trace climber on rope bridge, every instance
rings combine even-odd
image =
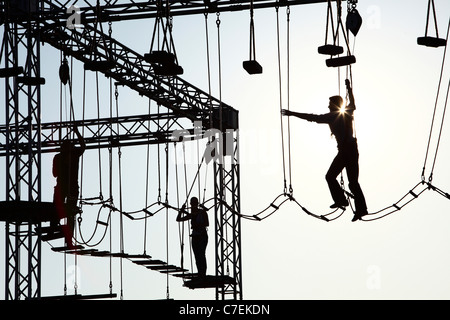
[[[332,135],[334,135],[337,141],[338,153],[334,159],[326,175],[326,180],[330,190],[331,195],[335,203],[331,205],[331,208],[345,207],[349,205],[345,195],[344,191],[340,186],[336,178],[343,169],[346,168],[347,175],[349,182],[349,188],[353,195],[356,207],[352,221],[356,221],[368,214],[367,207],[364,195],[358,181],[359,171],[358,160],[359,156],[356,138],[353,135],[353,112],[356,109],[352,90],[348,78],[346,84],[349,96],[349,104],[345,107],[341,96],[333,96],[329,98],[329,113],[319,115],[294,112],[284,109],[282,110],[282,114],[286,116],[294,116],[309,121],[320,123],[325,123],[329,125]]]
[[[181,222],[191,220],[191,224],[192,232],[191,236],[192,238],[192,247],[194,254],[199,277],[206,277],[207,265],[206,256],[205,254],[208,241],[207,227],[209,226],[209,221],[207,212],[204,206],[200,205],[197,197],[192,197],[190,201],[191,207],[191,213],[189,213],[185,210],[187,206],[183,205],[180,209],[177,216],[176,221]]]
[[[67,218],[67,224],[63,229],[66,242],[69,247],[72,247],[72,240],[75,216],[78,211],[77,205],[79,192],[78,178],[79,160],[86,148],[84,140],[75,125],[73,129],[77,137],[80,147],[76,147],[71,141],[67,140],[63,141],[60,152],[54,156],[52,171],[53,175],[56,179],[56,185],[54,189],[54,196],[53,201],[57,209],[58,215],[60,219]],[[53,228],[57,222],[53,221]]]

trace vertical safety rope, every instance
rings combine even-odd
[[[281,135],[283,175],[284,184],[283,191],[286,196],[289,190],[289,194],[291,196],[293,192],[292,181],[291,158],[290,137],[290,123],[289,116],[287,121],[288,155],[288,168],[286,168],[286,162],[284,134],[284,127],[282,111],[283,107],[282,89],[283,85],[282,83],[281,58],[280,30],[279,11],[279,7],[277,4],[276,8],[277,43],[278,63],[279,96],[280,120],[280,125]],[[287,109],[290,110],[290,75],[289,71],[290,67],[290,8],[288,5],[286,10],[287,18]],[[289,189],[287,185],[288,184],[287,175],[289,179]],[[286,173],[288,170],[288,174]]]
[[[112,192],[113,187],[112,186],[113,177],[112,154],[112,146],[111,144],[108,148],[109,168],[109,201],[113,202],[112,201],[113,197]],[[113,99],[112,84],[112,80],[110,77],[110,90],[109,94],[110,106],[110,119],[112,119],[113,115]],[[112,278],[112,256],[109,257],[109,262],[110,282],[109,284],[110,294],[112,294],[113,285]],[[109,238],[110,242],[110,252],[112,252],[112,228],[111,224],[109,230],[110,236]],[[110,134],[112,137],[113,133],[112,123],[110,125]],[[117,86],[114,94],[116,97],[117,91]],[[117,104],[117,96],[115,100]],[[112,210],[110,208],[110,215]]]
[[[83,84],[82,103],[82,117],[84,123],[85,117],[86,88],[86,70],[84,70],[83,75]],[[81,157],[81,166],[80,171],[81,175],[80,182],[80,199],[83,199],[83,187],[84,167],[84,152]],[[84,126],[82,126],[82,130],[81,134],[84,138]],[[82,205],[82,202],[79,204]]]
[[[67,254],[65,251],[64,254],[64,284],[63,288],[64,292],[64,296],[68,295],[67,294]]]
[[[145,208],[149,207],[148,206],[149,185],[149,181],[150,161],[150,144],[149,142],[147,145],[146,160],[147,158],[146,165],[146,172],[145,193]],[[146,252],[146,247],[147,241],[146,243],[147,235],[147,219],[144,219],[144,237],[143,242],[144,240],[143,247],[143,253],[145,256]],[[151,99],[149,99],[148,110],[148,114],[151,114]],[[150,132],[150,119],[148,122],[148,129]],[[150,138],[149,136],[148,140],[150,143]]]
[[[158,203],[161,203],[161,165],[160,161],[161,155],[160,148],[160,144],[158,144],[157,152],[158,164],[157,163],[158,169],[158,194],[157,199]],[[160,104],[158,103],[157,113],[158,113],[157,125],[158,129],[156,130],[160,131]]]
[[[120,145],[118,147],[118,169],[119,175],[118,179],[119,187],[119,208],[120,212],[123,212],[123,208],[122,185],[122,165],[121,161],[122,155]],[[120,253],[123,254],[124,252],[124,246],[123,223],[123,216],[124,215],[120,214],[120,220],[119,218],[120,228]],[[121,254],[120,261],[120,283],[121,287],[120,292],[120,299],[123,300],[123,259]],[[116,86],[115,94],[116,106],[116,111],[117,117],[119,114],[119,107],[118,100],[119,94]],[[117,124],[117,134],[119,134],[119,124]]]
[[[208,12],[204,12],[205,22],[205,28],[206,44],[207,64],[207,71],[208,83],[209,103],[209,118],[210,126],[212,129],[213,123],[213,111],[211,95],[212,94],[211,89],[211,73],[210,60],[209,41],[208,20]]]
[[[277,40],[278,62],[278,67],[279,89],[279,94],[280,116],[280,120],[281,136],[282,144],[281,142],[282,152],[283,177],[284,179],[284,192],[286,195],[287,191],[286,166],[285,156],[284,135],[283,117],[281,112],[282,110],[282,91],[281,68],[281,61],[280,42],[280,38],[279,15],[279,7],[277,4],[276,9],[276,16],[277,36]]]
[[[447,106],[449,94],[450,86],[450,79],[448,84],[447,91],[447,92],[445,100],[443,112],[440,129],[439,132],[437,143],[435,153],[431,170],[430,175],[429,181],[431,184],[432,178],[432,177],[436,161],[440,143],[445,117]]]
[[[287,20],[287,110],[290,110],[290,8],[288,5],[286,10]],[[292,195],[293,193],[292,180],[291,151],[291,147],[290,124],[290,117],[288,117],[287,122],[288,145],[289,177],[289,194]]]
[[[167,205],[169,201],[168,200],[168,192],[169,170],[169,163],[168,158],[169,160],[169,154],[168,143],[166,143],[165,150],[166,157],[166,161],[165,190],[165,204]],[[168,219],[169,215],[168,206],[166,206],[166,240],[166,259],[168,266],[169,264],[169,228]],[[169,274],[167,271],[166,276],[166,298],[168,299],[170,298],[169,283]],[[168,127],[168,122],[167,125]]]
[[[221,132],[222,130],[222,82],[221,61],[221,51],[220,30],[220,26],[221,22],[220,17],[220,12],[215,13],[217,18],[216,18],[218,46],[218,72],[219,92],[219,100],[220,104],[219,109],[220,109],[219,116],[220,124],[219,127]]]
[[[101,163],[101,159],[100,142],[98,142],[99,147],[98,150],[98,163],[99,173],[99,177],[100,195],[99,193],[100,200],[103,200],[103,196],[102,191],[103,190],[102,185],[102,174]],[[97,116],[99,120],[100,118],[100,103],[99,90],[98,71],[96,71],[96,90],[97,110]],[[100,130],[100,124],[98,124],[98,130]]]
[[[183,149],[184,173],[185,187],[186,201],[185,203],[187,207],[189,195],[190,191],[188,191],[188,182],[187,175],[186,156],[185,147],[185,143],[183,140],[182,145]],[[191,237],[189,237],[189,243],[190,263],[190,267],[192,271],[193,269],[193,265],[192,250],[192,246]],[[190,220],[188,220],[188,230],[190,230]],[[183,235],[184,233],[184,223],[183,225]],[[195,177],[194,180],[195,182]]]
[[[425,173],[428,157],[433,129],[434,125],[435,118],[440,91],[441,84],[442,80],[446,57],[447,47],[447,45],[446,45],[444,49],[443,57],[442,61],[440,74],[439,78],[437,91],[434,108],[431,124],[430,129],[425,156],[422,172],[421,177],[422,181],[426,180],[425,179]],[[449,32],[450,28],[450,18],[449,20],[446,37],[447,44],[448,43]],[[433,171],[432,169],[429,176],[429,182],[431,183],[432,179]],[[434,163],[433,161],[433,169],[434,167]],[[441,130],[442,128],[442,123],[441,125]],[[437,148],[436,150],[436,154],[437,154]],[[435,162],[436,156],[434,160]],[[448,97],[448,92],[447,95]]]

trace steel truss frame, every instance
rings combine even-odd
[[[22,67],[24,76],[6,77],[5,82],[5,92],[6,126],[5,135],[6,179],[6,199],[10,201],[27,199],[29,201],[40,201],[41,187],[41,177],[40,173],[41,163],[40,141],[41,137],[39,130],[33,130],[33,123],[36,128],[40,128],[41,115],[40,102],[40,86],[33,83],[40,78],[40,36],[32,36],[32,32],[39,29],[39,25],[30,21],[22,25],[6,20],[4,27],[3,44],[5,68],[19,69],[19,58],[24,54],[26,63]],[[35,298],[40,296],[41,252],[41,243],[39,235],[34,231],[32,224],[14,221],[7,221],[6,225],[5,240],[5,299]],[[9,12],[7,10],[3,13],[8,16]],[[22,263],[23,259],[27,263]]]
[[[28,56],[23,78],[18,75],[6,77],[7,104],[12,111],[8,111],[7,123],[0,127],[0,137],[5,137],[5,143],[0,143],[0,155],[7,158],[8,168],[16,168],[15,172],[7,172],[8,179],[7,196],[8,201],[22,200],[18,188],[25,177],[29,178],[26,182],[29,187],[29,200],[40,201],[40,158],[42,153],[56,151],[62,140],[69,136],[62,137],[61,133],[76,124],[87,134],[86,141],[88,148],[99,148],[141,144],[170,142],[173,132],[180,129],[179,119],[199,121],[204,129],[210,129],[214,125],[225,129],[237,129],[237,114],[235,110],[178,77],[159,77],[155,75],[150,64],[140,55],[98,30],[92,25],[86,24],[81,32],[74,30],[67,32],[57,21],[28,19],[27,21],[16,21],[5,23],[5,39],[13,44],[8,46],[4,54],[8,60],[4,68],[20,68],[18,56],[19,41],[26,41],[23,50]],[[98,71],[116,80],[116,85],[125,85],[167,108],[168,112],[163,114],[121,117],[67,122],[40,123],[40,98],[39,45],[41,40],[50,44],[61,51],[67,56],[71,56],[87,64],[106,60],[114,61],[114,67],[110,69],[95,69],[95,63],[93,71]],[[5,295],[6,299],[40,298],[40,272],[41,240],[32,223],[24,223],[25,232],[19,223],[7,221],[7,231],[13,226],[14,230],[7,232],[6,239],[7,256],[6,260]],[[234,298],[242,295],[241,285],[240,261],[231,261],[240,267],[235,270],[235,276],[239,279],[236,285],[228,285],[227,290],[220,293],[223,299],[232,292]],[[28,100],[29,112],[23,115],[18,105],[20,93],[24,93]],[[23,273],[20,252],[26,249],[28,253],[27,268]],[[229,176],[225,164],[220,164],[216,177]],[[216,261],[230,261],[230,257],[224,257],[224,252],[216,252]],[[223,201],[216,201],[216,212],[223,212]],[[235,186],[233,198],[239,198],[239,188]],[[235,225],[240,231],[240,218],[234,217]],[[215,180],[221,190],[228,184]],[[238,150],[238,140],[233,138],[234,149]],[[25,30],[19,36],[10,30]],[[150,123],[160,126],[155,130],[150,130]],[[7,17],[7,8],[3,6],[3,17]],[[186,129],[193,137],[195,129]],[[216,240],[220,243],[230,240],[222,240],[220,235]],[[240,237],[240,232],[232,235]],[[232,242],[240,244],[240,239]],[[220,292],[221,288],[216,288],[216,292]],[[217,274],[224,274],[222,270]],[[24,84],[20,84],[21,78]]]
[[[60,136],[63,129],[71,128],[75,122],[41,123],[40,86],[44,81],[40,76],[40,61],[39,48],[41,41],[48,43],[63,53],[85,63],[85,68],[94,71],[98,71],[137,92],[155,101],[169,110],[164,114],[108,118],[78,121],[77,126],[85,129],[88,149],[154,143],[167,143],[180,120],[201,121],[203,129],[219,128],[222,132],[233,135],[232,144],[214,165],[216,276],[231,275],[236,282],[216,289],[216,299],[242,299],[241,226],[240,217],[235,214],[240,212],[240,197],[237,111],[177,76],[161,77],[156,75],[150,63],[146,62],[144,57],[97,29],[98,22],[107,22],[157,17],[157,1],[128,1],[106,0],[99,4],[93,0],[78,1],[46,0],[5,0],[0,2],[0,22],[4,27],[3,54],[5,69],[16,70],[24,67],[23,74],[5,75],[6,125],[0,125],[0,136],[5,142],[0,142],[0,156],[6,157],[6,197],[8,201],[23,200],[22,189],[26,192],[28,201],[41,201],[41,153],[53,152],[65,137]],[[6,260],[5,299],[40,298],[41,278],[41,247],[40,234],[33,230],[35,224],[6,221]],[[207,1],[197,0],[180,2],[169,0],[171,16],[176,16],[218,12],[248,10],[252,1],[254,9],[283,6],[327,2],[323,0],[276,0]],[[66,22],[75,12],[68,9],[74,4],[83,29],[66,29]],[[158,129],[153,131],[149,126],[158,119]],[[19,60],[22,55],[26,56],[25,66],[20,65]],[[104,68],[104,61],[112,63],[108,69]],[[27,261],[25,270],[22,263],[24,255]],[[61,139],[54,139],[57,134]]]

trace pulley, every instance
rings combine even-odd
[[[70,76],[70,72],[67,60],[68,59],[64,59],[59,69],[59,76],[61,81],[65,86],[69,80]]]
[[[352,10],[348,12],[346,20],[346,28],[351,31],[354,36],[356,36],[362,24],[362,18],[359,13],[356,9],[352,9]]]
[[[362,24],[362,18],[357,9],[356,8],[357,0],[348,0],[347,4],[348,6],[346,22],[346,26],[347,30],[350,30],[354,36],[356,36]]]

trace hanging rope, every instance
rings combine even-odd
[[[277,42],[278,66],[278,71],[279,93],[279,98],[280,118],[281,140],[282,157],[283,177],[283,186],[284,194],[287,194],[287,187],[286,168],[285,151],[284,132],[284,128],[282,112],[281,112],[283,108],[282,89],[281,53],[280,42],[280,32],[279,11],[279,7],[277,4],[276,8],[276,12]]]
[[[149,187],[150,163],[150,143],[147,144],[146,157],[146,172],[145,193],[145,207],[148,208]],[[143,252],[144,256],[146,253],[146,249],[147,241],[146,242],[147,236],[147,219],[145,219],[144,226]],[[148,110],[148,114],[151,114],[151,99],[149,99]],[[150,131],[150,119],[148,122],[148,128]],[[148,142],[150,142],[150,138],[149,137]]]
[[[429,134],[425,156],[421,177],[424,182],[425,179],[425,173],[429,152],[433,130],[436,113],[439,98],[445,63],[446,60],[447,44],[444,49],[438,85],[437,91],[434,108],[432,118]],[[443,124],[445,112],[447,104],[448,94],[448,89],[445,101],[444,113],[442,119],[439,135],[438,143],[436,147],[435,154],[431,171],[428,180],[431,184],[433,176],[433,172],[437,154],[439,146],[439,143],[442,131]],[[448,40],[450,28],[450,18],[449,20],[446,37],[446,41]],[[450,87],[450,82],[449,85]]]
[[[286,10],[287,22],[287,110],[290,110],[290,8],[288,5]],[[292,176],[291,153],[291,146],[290,123],[290,117],[288,117],[287,122],[288,145],[289,173],[289,194],[293,194],[292,180]]]
[[[165,193],[165,204],[168,204],[168,192],[169,170],[169,165],[168,167],[169,161],[168,163],[169,156],[168,143],[166,143],[165,150],[166,159],[166,163],[165,188],[166,186]],[[169,225],[168,220],[169,222],[169,210],[168,212],[169,207],[167,205],[166,210],[166,228],[165,232],[166,236],[165,243],[166,241],[166,259],[168,265],[169,263]],[[166,298],[168,299],[170,298],[169,283],[169,275],[167,272],[166,277]]]

